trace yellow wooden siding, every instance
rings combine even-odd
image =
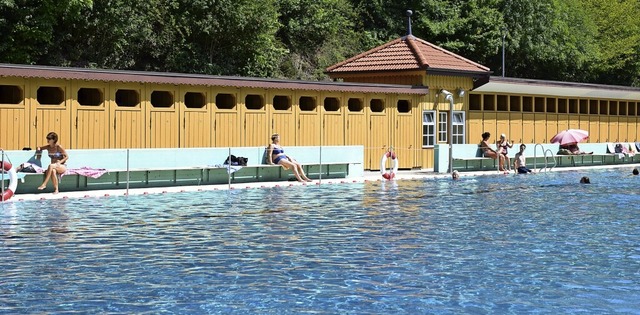
[[[400,162],[399,167],[404,169],[416,167],[416,159],[415,155],[417,146],[416,144],[419,128],[416,128],[416,125],[414,117],[411,113],[396,113],[394,121],[395,125],[392,144],[394,145],[394,149],[399,157],[403,157],[398,161]]]
[[[259,110],[253,111],[244,112],[243,133],[244,139],[242,142],[242,146],[261,146],[265,144],[265,138],[269,138],[267,126],[267,118],[265,110]]]
[[[185,111],[183,114],[181,133],[180,147],[190,148],[191,147],[211,147],[211,125],[209,117],[210,117],[209,113],[205,111]]]
[[[66,148],[72,148],[71,145],[72,142],[69,105],[70,99],[69,92],[70,90],[69,81],[63,80],[34,80],[30,89],[30,94],[33,99],[32,104],[32,111],[35,111],[34,117],[35,137],[33,143],[37,143],[36,146],[46,145],[46,135],[50,132],[56,132],[59,137],[59,144]],[[50,87],[59,88],[62,92],[62,103],[54,105],[44,105],[39,103],[37,99],[37,92],[40,87]]]
[[[499,135],[497,131],[497,114],[494,112],[487,112],[483,113],[483,133],[488,131],[491,135],[490,142],[494,142],[498,139]],[[479,142],[483,139],[480,135],[478,138],[478,142]]]
[[[321,130],[320,115],[316,112],[313,113],[309,112],[302,112],[298,114],[298,122],[296,138],[296,145],[301,146],[317,146],[321,144],[321,140],[319,136],[321,134]]]
[[[609,116],[608,119],[609,140],[606,141],[613,142],[617,142],[621,141],[619,135],[619,124],[618,117],[616,116]]]
[[[177,148],[179,143],[177,113],[173,111],[163,111],[151,110],[149,114],[149,130],[147,142],[147,147],[152,148]]]
[[[618,141],[623,142],[628,142],[628,118],[625,116],[619,116],[618,119]]]
[[[238,101],[238,106],[240,106],[241,115],[242,133],[241,146],[261,146],[265,144],[265,138],[269,138],[269,133],[266,103],[267,91],[260,89],[243,89],[240,94],[240,98]],[[249,108],[246,102],[247,96],[259,99],[261,108]]]
[[[239,120],[239,114],[234,110],[217,110],[214,115],[214,147],[227,147],[238,146],[241,141],[241,130]]]
[[[594,115],[590,115],[589,118],[589,125],[588,129],[589,133],[589,137],[588,142],[595,143],[600,141],[599,122],[600,121],[598,116]]]
[[[565,114],[558,114],[557,117],[557,130],[560,131],[569,129],[569,115]]]
[[[571,114],[569,115],[568,116],[568,128],[565,129],[580,129],[580,125],[581,115],[575,114]]]
[[[264,137],[263,143],[268,144],[270,141],[270,137],[272,133],[278,133],[282,138],[287,139],[287,141],[291,143],[295,143],[296,132],[295,117],[293,112],[283,112],[277,111],[272,114],[271,124],[271,128],[269,134]]]
[[[303,94],[296,93],[294,102],[296,108],[295,112],[296,118],[296,127],[295,145],[300,146],[317,146],[321,145],[322,126],[321,123],[320,108],[322,105],[320,101],[320,95],[318,94],[307,93]],[[313,99],[315,103],[315,108],[312,110],[301,110],[299,102],[301,97],[307,97]],[[288,142],[290,146],[292,142]]]
[[[178,101],[180,126],[179,127],[179,147],[210,147],[213,145],[212,140],[212,134],[211,91],[207,88],[188,86],[180,86]],[[193,104],[187,104],[186,98],[187,93],[195,93],[203,96],[204,106],[199,108]]]
[[[72,94],[70,98],[72,106],[71,113],[73,136],[71,147],[75,149],[104,149],[110,147],[110,143],[111,131],[108,127],[109,123],[109,110],[106,99],[109,94],[109,88],[108,84],[104,84],[82,81],[72,81]],[[94,96],[97,98],[91,100],[97,102],[90,105],[86,102],[80,105],[79,93],[81,89],[89,89],[97,92]],[[101,98],[100,104],[97,103],[98,97]]]
[[[544,140],[544,144],[550,142],[551,138],[556,135],[559,131],[558,126],[558,115],[556,114],[547,114],[546,118],[547,120],[546,136]]]
[[[606,116],[601,116],[599,120],[599,140],[596,142],[605,142],[616,141],[611,138],[610,134],[609,122],[609,118]]]
[[[369,142],[365,149],[365,169],[378,170],[380,169],[380,160],[382,156],[389,148],[391,144],[391,134],[389,126],[389,119],[385,113],[371,113],[368,118],[369,136]],[[387,107],[385,111],[390,110]]]
[[[533,114],[534,116],[534,143],[545,143],[551,138],[547,138],[547,136],[546,123],[547,123],[545,114]]]
[[[11,106],[7,105],[0,105],[0,126],[2,126],[2,132],[0,132],[0,146],[5,150],[19,150],[25,147],[30,147],[28,134],[29,130],[28,128],[21,128],[18,126],[26,126],[25,122],[27,114],[27,111],[24,105],[15,105]]]
[[[496,116],[496,130],[495,134],[493,133],[492,132],[493,141],[498,140],[501,134],[505,134],[508,138],[508,139],[512,139],[512,135],[508,132],[510,132],[510,122],[509,124],[510,114],[508,113],[500,112],[495,114]]]
[[[10,87],[12,86],[16,88],[16,93],[21,93],[21,95],[15,95],[15,101],[10,100],[11,104],[0,104],[0,146],[5,150],[19,150],[25,147],[30,147],[34,148],[37,144],[30,142],[30,136],[33,125],[30,118],[31,109],[31,100],[29,96],[30,91],[29,86],[29,80],[21,78],[2,78],[0,84]]]
[[[509,141],[513,142],[522,143],[523,135],[522,113],[509,113],[509,130],[507,136]]]
[[[319,105],[320,110],[322,117],[322,145],[333,146],[345,145],[345,121],[344,114],[345,106],[344,99],[341,94],[329,93],[323,93],[323,100]],[[327,110],[324,105],[324,103],[327,98],[331,98],[337,100],[339,107],[336,111]]]
[[[144,85],[137,83],[120,83],[112,82],[109,87],[109,91],[108,95],[105,99],[110,112],[109,126],[111,138],[110,140],[112,148],[145,148],[146,135],[145,110],[145,102],[141,101],[144,95]],[[122,106],[117,103],[117,96],[118,91],[132,91],[131,94],[137,96],[138,102],[135,106]]]
[[[640,137],[640,131],[637,129],[640,128],[640,123],[638,122],[639,118],[635,117],[630,117],[628,123],[629,124],[628,131],[628,141],[631,142],[638,142]]]
[[[270,90],[267,95],[268,130],[267,134],[263,136],[262,141],[260,145],[267,145],[271,142],[270,137],[273,133],[278,133],[283,140],[287,143],[294,144],[296,143],[296,123],[294,111],[295,104],[294,106],[295,99],[292,91],[288,90]],[[289,107],[285,109],[276,109],[273,103],[274,96],[286,97],[289,103]]]
[[[348,96],[351,98],[360,100],[361,106],[360,110],[349,110],[349,108],[345,106],[345,145],[360,145],[365,146],[366,144],[367,133],[366,124],[366,113],[365,104],[369,104],[370,98],[362,94],[354,94]],[[347,97],[346,101],[348,106],[349,99]]]
[[[109,148],[109,137],[108,128],[104,128],[108,121],[108,112],[103,108],[97,108],[93,109],[79,109],[76,113],[74,128],[74,134],[73,149],[102,149]]]
[[[113,134],[114,140],[113,148],[144,148],[145,135],[143,127],[144,125],[144,117],[143,112],[130,110],[118,110],[114,112],[114,119],[116,122]]]
[[[483,112],[468,112],[467,115],[468,128],[467,131],[467,143],[480,143],[481,139],[480,135],[484,132],[483,121]]]
[[[576,129],[581,129],[589,132],[589,137],[591,138],[592,135],[590,129],[590,125],[589,121],[590,119],[589,115],[576,115],[577,118],[578,116],[578,125],[574,127],[570,127]]]
[[[538,143],[540,142],[536,142],[535,131],[535,126],[534,122],[535,118],[534,115],[536,114],[527,113],[523,113],[522,116],[522,132],[523,134],[522,143]]]
[[[174,148],[179,146],[179,117],[176,103],[178,98],[178,90],[177,86],[169,85],[161,85],[149,84],[145,90],[146,92],[142,102],[146,102],[147,113],[146,128],[149,132],[147,133],[146,146],[149,148]],[[165,93],[172,98],[170,106],[166,107],[161,107],[156,104],[152,104],[152,96],[154,92],[157,93]]]

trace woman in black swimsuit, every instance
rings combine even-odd
[[[40,190],[44,190],[48,183],[49,179],[51,179],[54,187],[54,194],[58,194],[58,181],[57,174],[63,174],[67,169],[65,164],[69,157],[63,147],[57,144],[58,136],[55,132],[49,132],[46,137],[48,144],[44,146],[37,148],[36,153],[36,158],[40,159],[42,151],[47,149],[48,155],[51,159],[51,162],[47,169],[45,178],[42,184],[37,188]]]

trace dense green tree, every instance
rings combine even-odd
[[[597,29],[593,36],[599,47],[598,59],[593,65],[592,70],[596,75],[593,81],[611,84],[640,86],[640,18],[640,3],[636,0],[621,0],[617,1],[601,0],[584,0],[584,5],[586,9],[586,18],[594,23]]]
[[[341,0],[279,0],[280,21],[281,27],[277,34],[278,39],[288,49],[288,54],[283,57],[280,64],[281,75],[289,78],[318,80],[326,78],[322,71],[327,67],[360,52],[362,48],[360,35],[356,33],[354,24],[358,20],[352,7],[347,1]]]
[[[327,79],[323,72],[326,67],[406,34],[407,30],[406,10],[411,8],[414,35],[491,68],[498,76],[502,71],[501,47],[504,33],[506,52],[506,76],[640,86],[640,18],[640,3],[636,0],[461,0],[169,0],[136,1],[132,0],[0,0],[0,62],[122,69],[164,71],[320,80]]]
[[[37,63],[44,64],[56,64],[45,58],[54,50],[59,39],[69,35],[64,26],[67,21],[74,19],[83,7],[91,7],[92,0],[45,0],[39,1],[17,0],[0,0],[0,61],[11,63],[33,64]]]

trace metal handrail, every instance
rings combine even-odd
[[[556,166],[557,166],[557,162],[553,153],[554,152],[549,149],[545,149],[543,145],[539,143],[536,143],[534,147],[534,169],[537,169],[537,150],[538,146],[540,146],[545,163],[544,162],[544,167],[539,170],[540,173],[543,169],[546,172]],[[553,164],[550,168],[548,165],[548,160],[550,156],[553,160]],[[547,153],[550,153],[548,158]]]

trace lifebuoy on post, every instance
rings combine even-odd
[[[3,171],[8,173],[10,182],[9,185],[4,191],[0,200],[5,201],[9,199],[13,196],[16,189],[18,180],[17,179],[17,174],[11,163],[7,161],[4,161],[3,165],[2,170]],[[4,185],[4,183],[0,183],[0,184]]]
[[[390,151],[389,151],[382,155],[380,166],[380,170],[382,177],[388,180],[390,180],[394,178],[398,170],[398,158],[394,152]],[[392,162],[391,168],[389,172],[387,172],[386,166],[386,162],[388,158],[391,158]]]

